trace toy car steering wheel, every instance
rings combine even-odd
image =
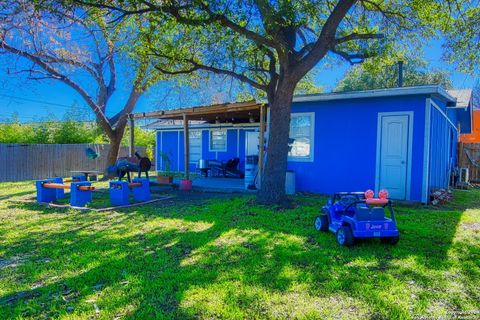
[[[348,211],[350,208],[359,203],[360,202],[356,201],[352,203],[351,203],[345,207],[344,211]]]
[[[341,198],[340,197],[339,204],[346,208],[344,210],[346,211],[358,201],[358,199],[354,196],[345,196]]]

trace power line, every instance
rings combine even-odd
[[[51,102],[27,98],[15,96],[8,95],[4,94],[0,94],[0,96],[12,99],[16,99],[25,101],[43,104],[59,107],[71,109],[75,106],[73,105],[68,105]],[[91,110],[90,108],[82,107],[77,107],[78,109],[82,109]]]

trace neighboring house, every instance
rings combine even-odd
[[[435,189],[448,187],[451,175],[456,165],[456,152],[459,133],[471,133],[471,108],[457,105],[457,98],[439,86],[417,86],[375,90],[295,96],[293,101],[291,119],[290,137],[294,139],[289,155],[288,168],[296,173],[296,191],[326,194],[341,191],[359,191],[369,189],[387,189],[393,199],[428,202],[430,192]],[[198,121],[190,126],[190,170],[194,170],[200,159],[227,160],[236,157],[240,158],[240,170],[244,168],[246,153],[252,153],[251,132],[258,131],[258,111],[236,109],[236,104],[230,104],[228,110],[220,112],[213,118],[211,114],[200,117],[201,110],[215,110],[218,106],[177,110],[178,114],[185,110]],[[161,122],[156,124],[157,136],[156,152],[166,154],[172,162],[172,170],[184,171],[183,122]],[[162,159],[156,156],[157,168],[163,168]],[[174,118],[169,112],[159,118]],[[253,149],[258,153],[258,142]]]
[[[464,123],[467,127],[465,131],[463,129],[460,137],[460,141],[466,143],[480,143],[480,110],[476,109],[480,106],[474,106],[473,91],[470,89],[464,89],[462,90],[449,90],[448,93],[457,98],[456,108],[462,108],[466,111],[470,112],[471,114],[470,118],[472,122],[468,123],[467,119],[462,119],[462,123]],[[469,131],[472,133],[463,133]],[[466,116],[467,112],[462,115]]]

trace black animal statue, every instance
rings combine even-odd
[[[120,181],[121,179],[126,176],[128,182],[131,182],[130,172],[138,172],[138,177],[140,178],[143,171],[148,179],[148,172],[151,168],[151,162],[149,158],[140,156],[139,152],[135,152],[135,157],[122,157],[118,158],[115,164],[107,168],[107,173],[112,176],[118,177]]]

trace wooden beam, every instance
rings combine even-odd
[[[260,108],[260,117],[259,144],[259,148],[258,169],[258,176],[259,184],[261,187],[263,170],[264,160],[264,156],[265,134],[265,105],[261,105]]]
[[[183,114],[184,135],[184,171],[185,179],[189,181],[189,160],[190,156],[189,151],[189,131],[188,118],[187,114]]]
[[[130,130],[129,149],[129,153],[130,157],[134,157],[135,155],[135,148],[134,129],[134,115],[132,114],[129,115],[130,125]]]
[[[201,106],[197,107],[180,109],[168,110],[164,110],[148,112],[140,113],[133,114],[135,119],[143,119],[148,118],[155,119],[182,118],[184,114],[191,116],[198,116],[210,114],[238,112],[241,111],[255,110],[259,108],[259,104],[249,101],[251,102],[233,103],[223,104],[208,106]]]

